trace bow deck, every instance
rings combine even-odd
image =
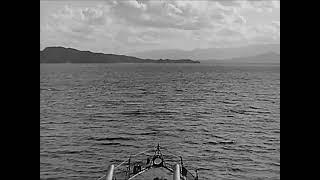
[[[160,150],[160,144],[155,149],[142,152],[132,156],[114,168],[114,165],[111,165],[106,175],[98,180],[106,179],[104,180],[198,180],[198,176],[196,171],[196,176],[192,175],[186,168],[183,164],[182,156],[175,156],[174,154],[175,158],[181,158],[174,160],[171,158],[165,159],[164,156]],[[150,152],[154,152],[154,155],[150,154]]]

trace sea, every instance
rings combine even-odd
[[[159,143],[161,147],[182,156],[187,169],[192,172],[198,168],[199,180],[229,180],[280,179],[280,65],[268,64],[225,64],[202,63],[198,64],[40,64],[40,180],[95,180],[104,175],[109,164],[117,164],[126,159],[129,155],[154,147]]]

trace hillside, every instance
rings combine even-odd
[[[40,52],[40,63],[201,63],[198,61],[193,61],[189,59],[183,59],[173,60],[169,59],[161,60],[163,59],[158,60],[148,59],[137,58],[132,56],[120,55],[110,54],[96,53],[88,51],[81,51],[74,49],[70,48],[58,47],[48,47],[41,51]]]

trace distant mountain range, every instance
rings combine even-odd
[[[76,49],[60,47],[48,47],[41,51],[40,52],[40,63],[194,63],[207,62],[216,63],[225,62],[248,63],[280,63],[280,45],[276,44],[271,44],[267,45],[259,45],[242,47],[232,48],[221,48],[201,49],[197,49],[192,51],[172,50],[165,50],[151,51],[134,54],[138,57],[132,56],[111,54],[97,53],[86,51],[81,51]]]
[[[162,59],[158,58],[158,60],[151,59],[147,58],[139,58],[131,56],[120,55],[110,54],[96,53],[88,51],[81,51],[74,49],[70,48],[58,47],[48,47],[41,51],[40,52],[40,63],[200,63],[199,61],[195,61],[188,59],[174,59],[176,60],[168,59]]]
[[[251,57],[263,54],[271,53],[275,53],[280,54],[280,44],[266,44],[264,45],[253,45],[241,47],[227,48],[217,48],[201,49],[197,49],[189,51],[171,49],[167,50],[157,50],[141,52],[133,53],[129,55],[131,55],[140,58],[144,58],[157,59],[161,58],[176,59],[182,59],[205,60],[218,60],[227,59],[242,58]]]
[[[272,52],[267,53],[261,54],[255,56],[245,57],[236,58],[228,59],[225,61],[240,62],[257,63],[280,63],[280,54]]]
[[[215,62],[215,63],[219,62],[242,63],[267,63],[280,64],[280,54],[272,52],[268,52],[270,53],[266,53],[253,56],[245,57],[234,58],[219,60],[214,60],[200,61],[203,62]]]

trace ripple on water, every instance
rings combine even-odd
[[[159,143],[164,148],[184,157],[184,164],[193,172],[197,167],[202,180],[221,179],[280,179],[280,68],[275,66],[270,67],[260,66],[225,66],[157,64],[60,64],[40,64],[40,179],[90,179],[95,180],[103,175],[109,163],[118,164],[130,154],[134,154]],[[169,160],[175,156],[168,155]]]

